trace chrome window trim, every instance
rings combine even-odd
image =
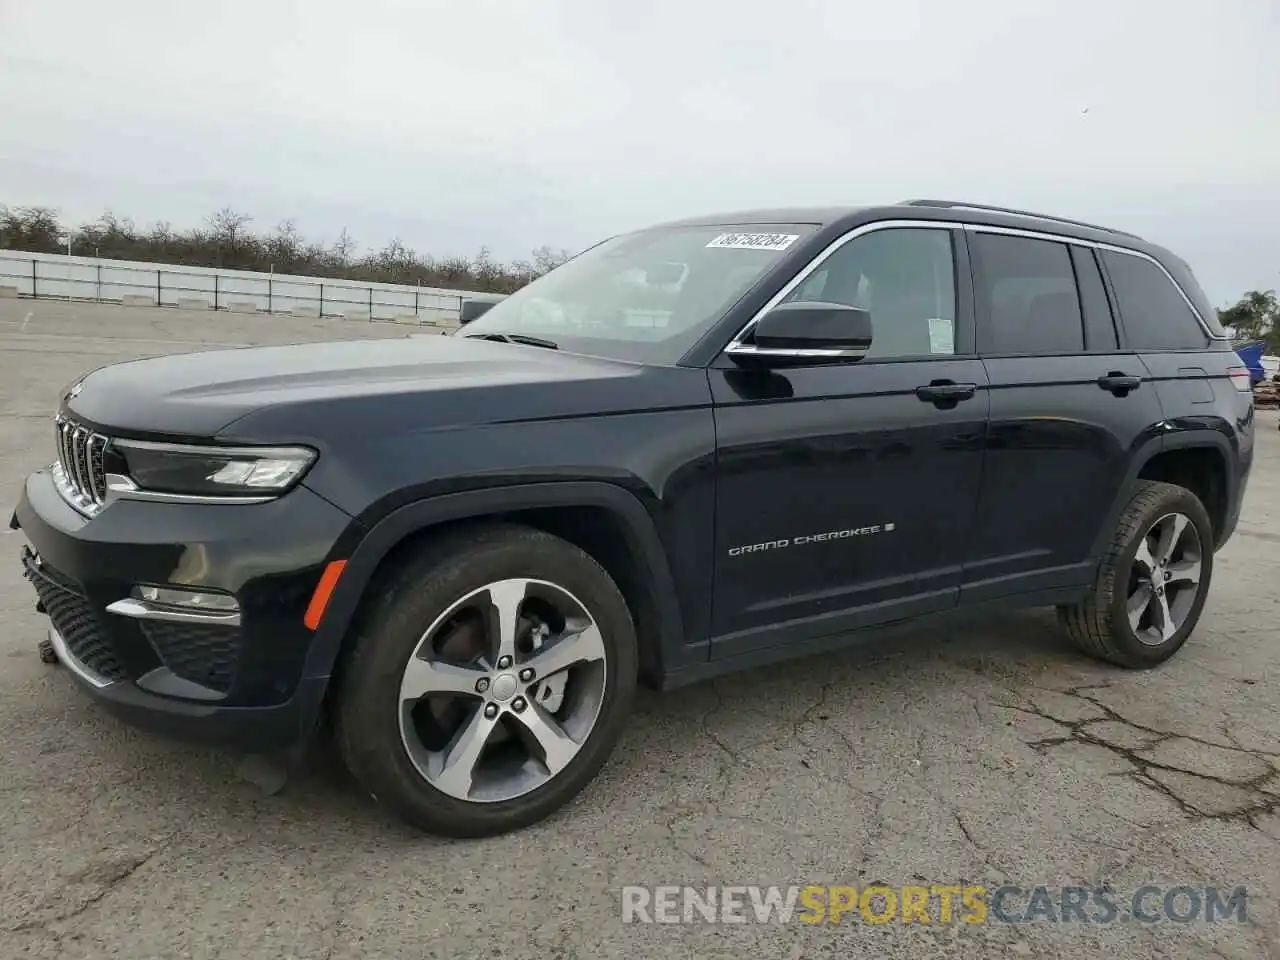
[[[856,227],[837,238],[812,259],[797,275],[763,305],[729,342],[725,349],[725,353],[745,352],[742,339],[759,320],[771,310],[821,266],[824,261],[847,243],[861,236],[881,230],[908,227],[955,230],[961,229],[961,223],[945,221],[905,219],[878,221]],[[762,355],[764,351],[752,350],[753,354]]]
[[[801,284],[833,254],[847,243],[867,234],[882,230],[908,228],[939,229],[1018,236],[1124,254],[1146,260],[1155,265],[1172,285],[1191,311],[1205,335],[1214,341],[1228,341],[1231,337],[1215,333],[1182,287],[1159,260],[1144,252],[1111,243],[1088,240],[1056,233],[962,221],[915,219],[893,219],[873,222],[856,227],[839,236],[820,252],[791,280],[762,306],[731,339],[725,348],[724,353],[747,352],[742,341],[756,323]],[[753,349],[752,353],[764,354]]]
[[[844,358],[853,359],[860,358],[865,355],[865,351],[836,348],[804,348],[800,349],[759,347],[754,344],[736,344],[726,348],[726,352],[739,356],[756,356],[805,357],[839,359]]]

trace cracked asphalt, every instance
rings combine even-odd
[[[1209,603],[1196,634],[1172,663],[1140,674],[1093,663],[1074,653],[1048,611],[1006,616],[894,637],[875,647],[754,671],[669,694],[641,696],[634,722],[599,779],[560,816],[516,835],[478,842],[443,841],[415,834],[379,812],[321,749],[281,795],[268,796],[241,776],[238,757],[137,732],[106,715],[35,653],[44,625],[16,563],[21,534],[4,532],[0,603],[0,957],[579,958],[1056,957],[1269,958],[1280,954],[1280,676],[1273,664],[1280,644],[1275,552],[1280,549],[1280,433],[1274,412],[1259,413],[1259,449],[1240,531],[1217,558]],[[623,924],[620,891],[624,885],[876,884],[1089,887],[1109,882],[1121,904],[1142,885],[1247,888],[1247,917],[1205,922],[868,923],[851,915],[840,924]],[[7,514],[24,474],[51,458],[50,418],[58,390],[87,369],[118,359],[226,345],[356,336],[404,336],[402,326],[0,300],[0,492]]]

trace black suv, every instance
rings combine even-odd
[[[375,798],[420,828],[460,837],[498,833],[540,820],[574,796],[601,768],[627,719],[637,681],[663,689],[781,659],[824,652],[885,633],[866,628],[978,607],[1057,606],[1065,629],[1087,653],[1126,667],[1153,667],[1181,647],[1202,613],[1215,552],[1234,531],[1252,456],[1254,414],[1249,379],[1193,274],[1177,256],[1127,233],[1022,211],[943,201],[913,201],[879,208],[765,211],[691,219],[619,236],[595,246],[445,336],[224,350],[121,363],[96,370],[69,388],[56,414],[57,461],[29,476],[12,522],[31,543],[22,553],[58,657],[89,693],[135,722],[260,750],[297,747],[327,716],[346,764]]]

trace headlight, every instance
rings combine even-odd
[[[315,459],[315,452],[306,448],[287,447],[255,448],[251,447],[225,448],[120,440],[114,440],[108,457],[113,460],[118,457],[121,463],[108,463],[107,474],[120,470],[140,491],[204,497],[270,497],[286,491],[299,480]]]

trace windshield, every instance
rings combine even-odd
[[[675,363],[754,283],[815,226],[787,224],[738,224],[660,228],[619,236],[595,246],[511,295],[456,333],[464,337],[510,335],[512,339],[535,338],[566,350],[638,362]]]

